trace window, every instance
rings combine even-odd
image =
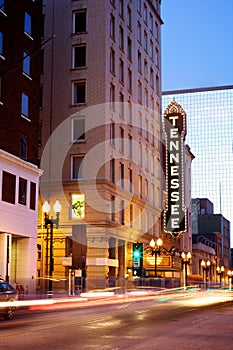
[[[159,77],[160,76],[156,75],[156,92],[158,95],[160,90],[159,83]]]
[[[130,7],[128,5],[127,10],[127,24],[130,29],[132,25],[132,12]]]
[[[155,63],[158,67],[159,65],[159,52],[158,48],[156,48],[155,53]]]
[[[132,124],[132,104],[129,100],[128,102],[128,123],[131,124]]]
[[[153,17],[152,13],[150,13],[149,24],[149,28],[152,33],[153,33]]]
[[[141,12],[141,0],[137,0],[137,10],[140,14]]]
[[[3,34],[4,33],[0,32],[0,55],[3,55]]]
[[[87,31],[86,10],[82,10],[74,12],[74,16],[73,21],[74,21],[74,25],[73,29],[74,33],[82,33]]]
[[[154,71],[152,67],[150,69],[150,85],[154,90]]]
[[[24,30],[27,34],[31,35],[32,34],[31,29],[31,16],[26,12],[25,11],[24,24]]]
[[[124,225],[125,217],[124,202],[124,200],[121,200],[120,203],[120,222],[123,226]]]
[[[19,182],[18,199],[18,203],[24,205],[26,205],[27,189],[27,180],[23,178],[19,177]]]
[[[115,52],[111,47],[110,54],[110,71],[113,73],[115,73]]]
[[[142,145],[140,142],[138,150],[138,163],[141,167],[142,165]]]
[[[2,176],[2,201],[9,202],[7,203],[15,204],[15,198],[16,180],[16,176],[12,174],[5,171],[3,171]]]
[[[128,137],[128,145],[129,149],[128,150],[128,154],[129,158],[132,158],[132,144],[133,146],[132,139],[132,135],[129,134]]]
[[[72,159],[72,179],[82,179],[84,176],[84,155],[80,155],[78,156],[73,156]]]
[[[124,31],[122,27],[120,25],[119,30],[119,45],[120,49],[124,50]]]
[[[123,154],[124,150],[124,129],[120,127],[120,146],[119,144],[120,148],[120,152],[122,152]]]
[[[112,14],[110,17],[110,37],[115,40],[115,18]]]
[[[4,11],[5,7],[5,0],[0,0],[0,10]]]
[[[30,55],[26,52],[24,52],[23,55],[23,72],[28,75],[30,75]]]
[[[111,195],[111,208],[110,219],[111,221],[115,221],[115,196],[113,195]]]
[[[124,63],[120,58],[119,65],[119,78],[120,82],[124,83]]]
[[[138,72],[141,73],[142,69],[142,60],[141,53],[142,52],[138,51]]]
[[[154,49],[152,40],[150,40],[149,53],[150,58],[153,59],[153,53]]]
[[[147,33],[148,32],[144,31],[144,49],[147,53],[148,49],[148,38]]]
[[[119,13],[122,18],[124,17],[124,0],[119,0]]]
[[[82,194],[72,194],[71,197],[71,218],[73,219],[77,219],[84,218],[85,216],[85,196]]]
[[[31,210],[35,210],[36,206],[36,183],[32,182],[30,182],[30,208]]]
[[[138,116],[138,133],[141,134],[142,134],[142,115],[139,111]]]
[[[128,71],[128,80],[127,87],[128,91],[132,92],[132,72],[129,68]]]
[[[115,87],[112,83],[110,86],[110,107],[114,109],[115,107]]]
[[[22,115],[26,116],[27,118],[29,115],[29,98],[26,94],[22,93],[22,100],[21,111]]]
[[[82,104],[86,102],[86,82],[84,81],[78,81],[73,84],[73,104]]]
[[[121,92],[119,95],[119,113],[121,117],[124,117],[124,96]]]
[[[133,173],[132,169],[129,168],[129,190],[132,194],[133,190]]]
[[[140,174],[138,177],[139,191],[139,195],[141,199],[142,197],[142,177]]]
[[[123,189],[124,187],[124,164],[120,163],[120,184]]]
[[[25,137],[21,137],[20,140],[20,157],[24,159],[27,159],[27,139]]]
[[[86,65],[86,45],[79,45],[81,46],[77,46],[73,47],[73,68],[78,68],[87,66]]]
[[[113,158],[111,159],[110,160],[110,181],[113,183],[115,183],[115,159]]]
[[[149,105],[148,102],[148,90],[146,89],[145,88],[144,93],[145,103],[144,104],[147,109]]]
[[[147,7],[144,3],[143,14],[143,19],[146,24],[147,22]]]
[[[83,115],[82,117],[78,117],[73,119],[72,122],[72,141],[75,142],[80,141],[84,141],[85,139],[85,118]]]
[[[147,60],[144,60],[144,77],[147,82],[148,80],[148,64]]]
[[[142,101],[142,85],[140,81],[138,81],[138,101],[141,105]]]
[[[130,226],[132,229],[133,225],[133,204],[130,204],[129,211],[130,209]]]
[[[141,24],[142,23],[138,22],[137,29],[137,39],[140,44],[141,42]]]
[[[116,123],[112,122],[110,124],[110,141],[111,145],[115,145],[115,124]]]
[[[127,45],[127,55],[128,59],[130,59],[131,61],[132,57],[132,41],[128,36]]]

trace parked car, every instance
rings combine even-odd
[[[16,307],[12,306],[6,307],[1,307],[1,302],[10,302],[14,301],[18,299],[18,294],[14,287],[7,282],[2,279],[0,279],[0,314],[7,320],[11,320],[14,318],[15,314]]]

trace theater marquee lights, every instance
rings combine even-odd
[[[180,105],[176,101],[172,101],[165,110],[164,115],[164,130],[166,138],[166,195],[167,193],[166,207],[164,213],[164,230],[172,235],[172,236],[177,237],[186,231],[186,209],[184,203],[184,144],[186,133],[186,114]]]

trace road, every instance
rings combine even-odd
[[[203,306],[193,302],[193,297],[187,298],[181,296],[174,299],[169,297],[161,298],[141,298],[137,301],[131,300],[93,302],[87,305],[75,305],[70,306],[64,305],[58,309],[54,308],[41,310],[17,310],[16,320],[10,321],[0,320],[0,349],[17,350],[25,349],[40,350],[115,350],[128,349],[137,350],[141,349],[152,350],[168,350],[183,349],[196,350],[200,349],[211,350],[220,349],[229,350],[233,348],[233,302],[225,302],[218,304]]]

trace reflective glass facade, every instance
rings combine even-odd
[[[187,117],[187,132],[186,141],[195,157],[192,163],[192,198],[208,198],[214,205],[214,214],[220,213],[233,224],[233,86],[224,86],[220,87],[170,91],[163,92],[162,101],[163,112],[173,99],[182,106],[186,113]],[[233,246],[233,237],[231,237],[231,246]]]

